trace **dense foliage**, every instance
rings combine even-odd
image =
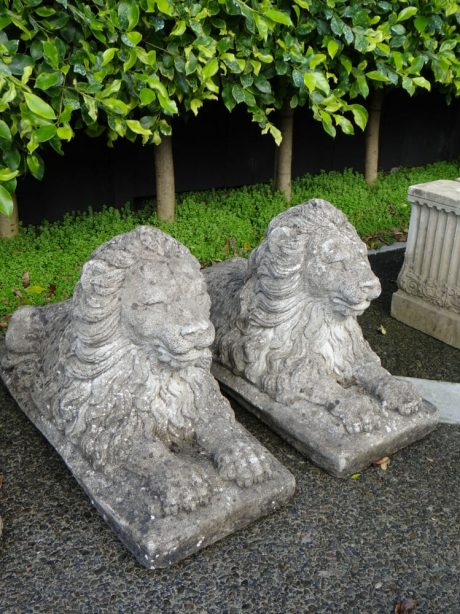
[[[237,104],[245,105],[255,121],[279,142],[281,136],[270,113],[288,100],[291,106],[308,105],[330,136],[339,128],[348,133],[365,126],[367,114],[363,106],[352,101],[354,97],[366,98],[371,84],[400,85],[411,94],[418,87],[429,88],[432,81],[442,83],[450,96],[459,94],[458,26],[460,15],[458,3],[452,0],[345,1],[341,0],[94,0],[90,3],[77,0],[3,0],[0,13],[0,212],[10,213],[17,177],[28,171],[40,179],[44,171],[41,147],[50,146],[61,153],[63,142],[71,139],[75,131],[83,129],[94,136],[106,131],[109,143],[120,137],[155,144],[172,131],[171,118],[183,112],[197,113],[205,101],[219,97],[230,110]]]
[[[18,305],[30,302],[40,304],[69,297],[80,274],[82,265],[96,247],[117,234],[129,231],[139,224],[158,224],[150,204],[140,211],[134,211],[128,206],[122,209],[107,208],[101,212],[72,215],[67,215],[63,221],[25,228],[16,238],[0,243],[0,318],[10,314]],[[238,255],[245,256],[261,239],[270,219],[286,208],[287,204],[281,194],[273,194],[268,185],[259,185],[251,188],[183,194],[179,200],[176,222],[162,228],[188,246],[194,255],[204,264]],[[298,203],[313,197],[323,197],[343,209],[368,245],[374,247],[380,243],[403,239],[411,210],[407,202],[407,189],[409,185],[433,180],[442,177],[454,179],[460,175],[460,163],[438,163],[431,166],[400,170],[382,175],[376,188],[372,189],[365,183],[363,176],[352,171],[322,173],[318,175],[307,175],[293,182],[293,202]]]

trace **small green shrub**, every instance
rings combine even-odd
[[[129,231],[140,224],[158,224],[150,202],[137,212],[128,206],[118,209],[107,207],[100,211],[66,215],[62,221],[23,228],[17,238],[0,241],[0,321],[22,304],[62,300],[71,296],[82,266],[96,247],[118,234]],[[177,218],[173,224],[160,224],[161,228],[189,247],[192,253],[205,265],[237,255],[245,256],[259,243],[270,220],[289,206],[280,193],[273,194],[268,184],[238,189],[188,193],[178,197]],[[396,233],[407,229],[411,209],[407,201],[407,190],[409,185],[442,178],[453,179],[460,175],[460,164],[456,162],[440,162],[429,166],[399,170],[381,175],[377,186],[373,188],[366,184],[362,175],[350,170],[307,175],[293,182],[293,203],[297,204],[314,197],[327,199],[343,210],[370,246],[383,242],[394,242]],[[26,284],[22,279],[26,272]]]

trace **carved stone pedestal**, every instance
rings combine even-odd
[[[412,209],[407,247],[404,264],[398,279],[399,290],[393,295],[391,312],[393,317],[452,346],[460,348],[460,181],[439,180],[409,187],[408,198],[412,205]]]

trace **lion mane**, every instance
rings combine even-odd
[[[194,362],[179,369],[157,361],[129,338],[122,320],[122,295],[128,272],[143,263],[150,267],[167,269],[171,260],[179,258],[186,268],[189,283],[204,286],[198,263],[184,246],[155,228],[140,227],[133,231],[116,237],[96,250],[84,267],[72,299],[60,304],[36,308],[26,307],[15,312],[10,325],[10,329],[27,328],[19,346],[14,344],[12,336],[6,338],[7,354],[2,366],[14,371],[13,377],[33,372],[35,384],[30,392],[37,408],[47,407],[43,419],[50,422],[78,447],[95,468],[102,468],[108,463],[120,466],[125,460],[134,441],[156,438],[167,444],[193,438],[197,405],[183,402],[189,390],[195,395],[202,382],[211,377],[208,371],[211,358],[210,349],[202,348]]]
[[[284,391],[292,391],[293,383],[322,376],[333,377],[340,382],[345,382],[352,377],[353,365],[364,360],[379,361],[365,340],[354,316],[340,317],[329,306],[330,289],[322,286],[321,272],[326,273],[328,264],[322,261],[321,246],[333,237],[359,250],[359,259],[367,258],[362,241],[343,213],[324,200],[314,199],[288,210],[274,218],[268,227],[264,240],[252,253],[248,261],[238,258],[214,266],[204,271],[212,301],[211,319],[217,329],[213,350],[215,359],[235,373],[244,377],[270,396],[279,400]],[[350,287],[359,282],[360,274],[357,265],[347,260],[344,275],[349,277]],[[313,271],[320,281],[313,279]]]

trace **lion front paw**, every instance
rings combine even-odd
[[[220,476],[225,480],[232,480],[236,482],[238,486],[247,488],[254,484],[260,483],[270,478],[272,474],[270,462],[264,452],[259,449],[257,450],[251,443],[242,441],[236,441],[226,446],[220,451],[215,454],[215,461],[219,471]]]
[[[330,413],[341,420],[347,432],[351,434],[374,431],[379,429],[381,425],[380,408],[377,402],[366,396],[360,396],[356,395],[342,399],[329,407]]]
[[[423,404],[423,400],[411,383],[399,380],[393,377],[388,377],[378,384],[375,390],[376,397],[381,401],[383,408],[398,412],[403,415],[409,415],[419,411]]]
[[[198,466],[181,465],[174,467],[174,471],[169,470],[162,476],[163,484],[159,487],[158,480],[153,481],[152,486],[158,491],[162,509],[165,516],[171,515],[175,515],[182,511],[190,512],[201,506],[207,505],[211,497],[211,487],[204,473]]]

